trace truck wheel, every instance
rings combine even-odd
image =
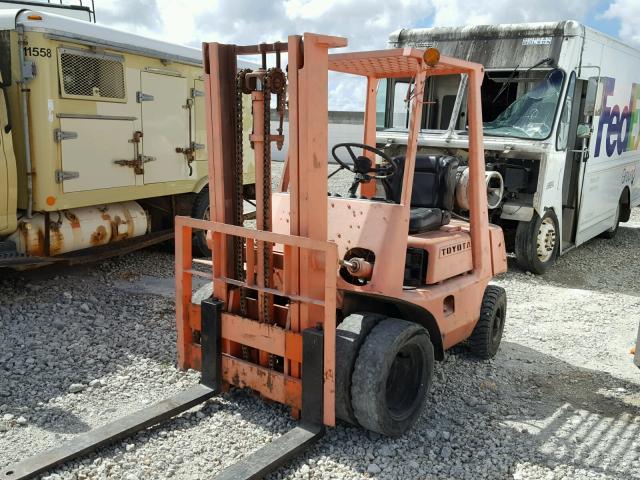
[[[618,231],[621,218],[621,205],[620,201],[617,205],[615,216],[615,224],[610,229],[606,230],[599,235],[602,238],[609,239],[613,239],[616,235]]]
[[[494,357],[498,350],[502,338],[506,317],[507,298],[505,290],[501,287],[492,285],[488,285],[484,294],[481,306],[480,317],[469,339],[470,348],[473,354],[482,359],[489,359]]]
[[[536,213],[530,221],[526,222],[519,222],[516,232],[515,245],[515,251],[517,263],[522,269],[530,271],[536,274],[543,274],[554,264],[558,256],[559,250],[559,231],[557,218],[553,210],[547,210],[541,218]]]
[[[416,422],[423,410],[432,381],[434,362],[434,351],[427,330],[417,324],[400,319],[386,318],[377,325],[366,338],[358,353],[352,377],[351,400],[356,419],[362,427],[389,436],[400,436]]]
[[[197,219],[210,220],[209,189],[206,185],[197,195],[192,207],[192,217]],[[192,242],[194,255],[197,255],[201,257],[211,257],[211,251],[208,246],[206,240],[206,231],[202,230],[198,230],[194,232]]]
[[[387,317],[380,314],[364,312],[348,315],[338,326],[336,332],[336,374],[335,387],[336,417],[358,426],[358,422],[354,414],[351,399],[351,379],[358,352],[366,337],[379,322]]]

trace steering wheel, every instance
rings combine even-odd
[[[385,179],[390,177],[396,173],[397,167],[390,157],[382,150],[368,145],[359,143],[348,142],[336,144],[333,148],[331,153],[336,162],[340,165],[341,169],[345,169],[357,175],[359,181],[369,181],[373,179]],[[388,165],[381,167],[372,167],[372,163],[371,159],[363,155],[358,156],[354,153],[353,148],[359,148],[373,153],[386,161]],[[346,149],[353,163],[350,165],[341,159],[336,152],[340,148]]]

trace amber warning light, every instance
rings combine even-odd
[[[28,15],[28,20],[42,20],[42,16],[40,15]]]
[[[429,48],[424,51],[423,58],[426,64],[432,67],[436,65],[439,62],[440,58],[440,53],[438,49],[432,47],[430,48]]]

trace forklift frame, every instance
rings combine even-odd
[[[329,55],[330,48],[347,46],[346,38],[309,34],[289,37],[288,42],[247,46],[203,44],[209,152],[211,221],[176,217],[176,313],[179,367],[201,369],[201,385],[88,433],[79,435],[67,445],[42,453],[0,472],[0,480],[30,478],[52,467],[178,414],[232,386],[253,388],[265,398],[291,406],[292,416],[301,418],[299,426],[220,473],[217,478],[259,478],[277,468],[323,435],[325,426],[335,426],[335,361],[336,311],[341,305],[343,292],[393,297],[428,310],[443,324],[441,341],[445,349],[469,336],[478,318],[482,294],[492,275],[505,268],[504,243],[488,226],[479,89],[484,71],[481,65],[445,57],[428,63],[424,51],[411,48]],[[438,258],[447,279],[420,290],[403,290],[402,267],[393,255],[410,245],[407,233],[424,83],[427,75],[469,74],[470,224],[448,225],[435,232],[434,248],[441,248],[443,241],[468,242],[472,262],[463,274],[447,272],[458,260]],[[367,84],[364,143],[375,143],[375,93],[379,78],[414,77],[408,144],[400,204],[359,199],[327,198],[328,74],[330,70],[366,76]],[[270,205],[270,176],[266,171],[265,146],[279,139],[275,136],[266,137],[261,131],[266,106],[263,91],[252,91],[254,122],[253,142],[256,164],[256,205],[258,230],[235,225],[239,214],[234,204],[233,160],[237,155],[233,126],[228,115],[236,113],[232,101],[236,92],[236,56],[288,52],[289,117],[290,145],[280,190]],[[349,220],[353,230],[384,226],[384,233],[366,241],[384,257],[366,288],[347,284],[338,275],[339,261],[351,240],[328,225],[329,207],[339,223],[361,216],[358,225]],[[193,229],[209,230],[214,260],[209,274],[194,268],[191,247]],[[192,275],[201,276],[213,281],[213,296],[198,305],[192,303]],[[246,278],[234,278],[233,267],[239,244],[243,250]],[[238,312],[243,289],[255,292],[246,314]],[[267,269],[277,281],[267,285],[258,273]],[[269,364],[274,355],[283,359],[282,373]],[[361,195],[372,196],[371,186],[363,185]],[[274,322],[264,322],[264,311],[273,313]],[[273,207],[273,224],[264,216]],[[250,347],[256,355],[247,356],[243,347]],[[454,298],[456,311],[446,299]],[[430,239],[413,237],[416,242]]]

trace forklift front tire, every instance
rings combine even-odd
[[[336,413],[337,418],[358,426],[358,422],[354,414],[351,399],[352,373],[360,348],[371,331],[379,322],[387,318],[385,315],[366,312],[352,313],[343,319],[336,329],[336,368],[335,391]]]
[[[484,294],[481,306],[480,317],[469,339],[469,343],[471,351],[474,355],[482,359],[489,359],[494,357],[498,350],[502,337],[506,318],[507,298],[505,290],[501,287],[492,285],[488,285]]]
[[[548,209],[542,217],[534,213],[533,218],[529,221],[520,221],[517,227],[515,239],[515,249],[516,261],[521,268],[536,274],[544,274],[555,262],[559,253],[559,245],[560,239],[558,227],[558,220],[553,210]]]
[[[426,329],[414,323],[400,319],[386,318],[377,325],[366,338],[358,353],[351,381],[351,399],[354,413],[360,425],[369,430],[388,436],[400,436],[413,426],[422,412],[431,386],[435,358],[433,347]]]

